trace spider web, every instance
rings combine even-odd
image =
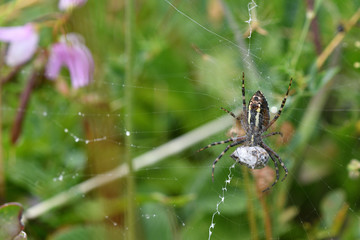
[[[31,106],[27,109],[18,109],[14,96],[20,90],[9,87],[2,97],[6,100],[2,110],[3,116],[14,116],[21,111],[26,111],[26,120],[17,150],[6,143],[7,172],[11,183],[7,191],[16,190],[18,185],[31,190],[25,202],[29,214],[37,214],[35,219],[54,214],[66,218],[70,213],[60,214],[66,208],[80,212],[87,208],[93,209],[88,216],[78,213],[77,218],[104,222],[108,226],[126,236],[123,219],[110,210],[121,208],[112,197],[102,202],[94,200],[94,194],[115,194],[99,182],[109,179],[122,179],[126,172],[123,167],[121,148],[125,147],[123,139],[131,135],[135,139],[131,145],[136,171],[138,210],[136,221],[148,239],[157,239],[162,232],[164,239],[204,239],[222,239],[226,236],[240,236],[244,239],[261,239],[266,236],[261,199],[255,192],[254,178],[244,166],[235,165],[227,153],[218,163],[215,170],[215,182],[211,183],[211,164],[225,147],[217,146],[199,154],[195,151],[204,145],[228,138],[227,133],[233,123],[231,117],[218,109],[224,107],[237,113],[241,112],[241,77],[244,70],[247,102],[255,91],[261,90],[267,98],[272,114],[278,111],[292,72],[273,65],[265,51],[272,47],[274,56],[281,52],[280,46],[265,40],[278,32],[281,25],[277,20],[273,9],[264,1],[218,1],[198,2],[189,0],[177,1],[164,0],[157,3],[157,26],[170,32],[180,26],[193,34],[186,35],[185,54],[178,50],[179,58],[190,58],[189,67],[180,67],[178,72],[161,72],[144,71],[144,75],[157,74],[158,81],[151,84],[136,82],[130,86],[115,78],[123,70],[109,67],[106,80],[97,82],[96,88],[110,88],[109,100],[112,110],[95,109],[75,104],[69,99],[52,101],[55,92],[52,86],[47,85],[33,97]],[[282,239],[312,239],[315,230],[319,238],[333,238],[334,215],[346,212],[350,227],[360,223],[358,204],[354,180],[347,178],[347,161],[359,158],[359,139],[349,131],[340,131],[331,125],[321,123],[316,126],[319,144],[305,143],[308,154],[299,153],[291,143],[283,144],[273,137],[267,141],[282,158],[291,170],[296,159],[304,158],[304,163],[289,174],[287,181],[291,181],[293,188],[280,186],[285,182],[279,182],[265,198],[272,220],[272,237]],[[351,81],[360,75],[356,71],[344,75],[349,76],[345,82],[335,82],[330,88],[340,97],[338,107],[328,104],[322,112],[339,121],[334,115],[343,114],[342,121],[359,114],[358,104],[348,104],[356,95],[342,94],[350,89],[358,89],[358,84]],[[148,111],[138,111],[133,114],[139,119],[132,132],[124,128],[124,117],[122,111],[121,94],[130,88],[147,100],[137,100],[143,107],[151,105]],[[312,98],[305,96],[296,102],[294,97],[289,97],[277,127],[288,121],[300,129],[302,113],[307,110]],[[209,3],[218,2],[217,8],[222,9],[222,20],[211,23],[203,6]],[[302,94],[305,76],[295,73],[292,96]],[[344,161],[340,157],[330,158],[335,143],[325,138],[337,138],[338,152],[348,152]],[[120,148],[116,154],[100,155],[91,148],[106,148],[113,145]],[[140,45],[156,55],[157,48],[145,36]],[[267,35],[261,36],[254,23],[268,23]],[[248,208],[255,212],[256,232],[248,230],[252,227]],[[126,61],[123,55],[116,59],[106,59],[113,64],[121,65]],[[189,89],[176,82],[185,80],[195,87]],[[337,181],[331,180],[338,170],[343,177]],[[101,157],[106,167],[91,159]],[[115,188],[125,188],[126,184],[120,180]],[[25,79],[30,70],[25,68],[21,74]],[[193,114],[195,121],[187,121],[186,116]],[[150,56],[140,56],[143,65]],[[50,150],[54,152],[52,161],[46,153]],[[11,125],[11,118],[5,117],[5,123]],[[169,101],[168,108],[158,103]],[[198,101],[192,106],[182,102]],[[73,205],[74,198],[83,204]],[[346,44],[354,44],[354,40],[350,38]],[[34,222],[30,220],[27,224],[30,229]],[[320,145],[330,153],[319,150]],[[43,142],[53,143],[51,148]],[[34,150],[40,153],[34,158]],[[291,62],[290,57],[283,62]],[[165,38],[158,41],[164,44]],[[182,99],[181,103],[173,96]],[[248,36],[242,36],[248,30]],[[344,19],[351,18],[344,14]]]

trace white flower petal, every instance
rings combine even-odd
[[[5,57],[5,61],[7,65],[12,66],[16,66],[24,63],[30,60],[36,51],[39,39],[39,37],[36,32],[26,38],[16,41],[10,43],[8,50]]]
[[[36,34],[36,31],[33,25],[34,24],[29,23],[23,26],[5,27],[0,27],[0,41],[7,42],[22,41],[27,38],[32,36],[32,35]]]
[[[61,11],[65,11],[71,9],[75,7],[78,7],[83,5],[88,1],[86,0],[60,0],[58,6]]]

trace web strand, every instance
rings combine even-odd
[[[229,167],[229,173],[226,180],[224,185],[222,188],[222,193],[223,194],[219,195],[220,200],[217,204],[216,207],[216,211],[213,213],[210,226],[209,227],[209,235],[208,240],[210,240],[213,232],[211,230],[215,228],[215,224],[214,220],[216,215],[220,215],[219,205],[220,206],[223,202],[224,204],[225,198],[225,192],[227,191],[227,187],[229,183],[230,184],[232,177],[232,169],[236,167],[235,166],[236,162],[234,164]]]

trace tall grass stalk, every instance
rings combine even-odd
[[[1,142],[0,149],[0,202],[1,200],[1,199],[5,199],[5,177],[3,156],[2,145],[3,147],[2,140],[3,142],[2,135],[2,115],[0,112],[0,144]],[[2,110],[2,85],[0,82],[0,107]]]
[[[307,10],[306,13],[306,19],[301,33],[300,38],[296,47],[294,56],[291,62],[291,66],[293,71],[297,70],[296,69],[296,66],[297,64],[302,51],[305,40],[307,35],[310,28],[311,21],[313,20],[316,15],[317,12],[322,1],[323,0],[316,0],[314,5],[314,9],[312,10]]]
[[[339,31],[337,34],[324,50],[318,58],[317,58],[316,62],[316,66],[319,70],[321,68],[330,55],[341,42],[345,36],[347,32],[351,30],[353,26],[357,23],[360,17],[360,7],[350,19],[344,27],[346,29],[343,31]]]
[[[268,205],[267,206],[266,200],[266,196],[262,191],[261,189],[257,189],[257,193],[260,203],[262,207],[263,217],[265,231],[266,237],[267,240],[271,240],[272,238],[272,233],[271,218]]]
[[[134,22],[133,13],[134,9],[133,4],[134,0],[126,0],[125,5],[125,48],[127,61],[126,63],[125,86],[124,105],[125,121],[124,119],[126,134],[125,141],[126,151],[125,156],[125,160],[128,166],[129,172],[126,178],[127,182],[127,210],[126,215],[127,235],[127,239],[132,240],[136,240],[135,229],[135,187],[133,166],[131,153],[132,135],[132,112],[133,92],[131,86],[133,85],[134,79],[133,57],[134,53],[133,44],[133,29],[134,31],[133,22]]]
[[[247,197],[247,202],[248,212],[247,210],[248,219],[250,227],[251,239],[255,240],[259,239],[258,234],[256,221],[255,210],[253,200],[255,196],[251,186],[254,184],[250,182],[249,176],[248,169],[244,167],[241,167],[243,178],[244,176],[244,184]]]

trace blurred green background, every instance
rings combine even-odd
[[[82,35],[95,60],[94,84],[65,95],[59,85],[45,79],[33,92],[27,109],[19,109],[19,99],[32,68],[31,62],[20,71],[14,80],[2,86],[1,95],[2,149],[1,164],[3,168],[1,202],[20,202],[24,207],[25,213],[34,206],[41,206],[39,214],[25,221],[25,231],[30,239],[127,239],[135,232],[133,239],[207,239],[213,215],[215,225],[210,239],[360,239],[359,178],[360,138],[360,61],[359,0],[334,1],[239,0],[183,0],[133,1],[132,29],[127,29],[124,1],[109,0],[105,1],[88,1],[83,7],[74,10],[65,26],[65,32],[76,32]],[[231,150],[218,163],[215,170],[215,181],[211,182],[211,164],[226,146],[222,145],[197,153],[198,149],[212,142],[229,139],[229,116],[215,127],[217,134],[200,136],[201,142],[196,142],[189,147],[179,145],[180,151],[130,174],[136,186],[129,185],[128,179],[120,178],[89,191],[72,193],[71,187],[98,176],[90,186],[107,176],[107,172],[124,163],[128,152],[132,158],[138,157],[226,114],[220,107],[241,113],[241,72],[245,72],[246,97],[248,102],[254,91],[261,90],[267,98],[270,107],[279,108],[291,77],[293,84],[283,113],[272,130],[284,132],[284,138],[275,136],[264,141],[280,155],[289,170],[289,176],[267,193],[261,193],[261,180],[268,186],[274,177],[273,164],[261,171],[253,171],[237,164],[231,171],[232,179],[223,195],[223,188],[233,161],[229,156]],[[42,22],[59,14],[56,1],[33,0],[27,6],[15,5],[25,1],[1,1],[0,26],[22,25],[30,21]],[[15,146],[9,140],[16,113],[26,111],[20,139]],[[131,33],[133,50],[131,54],[133,71],[131,82],[126,82],[126,65],[130,56],[126,52],[126,36]],[[40,30],[42,48],[46,48],[56,39],[50,26],[42,26]],[[70,197],[60,204],[41,213],[49,199],[60,194]],[[135,217],[128,219],[129,193],[133,195]],[[70,85],[69,73],[64,69],[59,81]],[[215,214],[220,195],[226,198],[219,206],[220,214]],[[1,77],[12,70],[2,65]],[[126,124],[129,118],[132,126],[128,137]]]

